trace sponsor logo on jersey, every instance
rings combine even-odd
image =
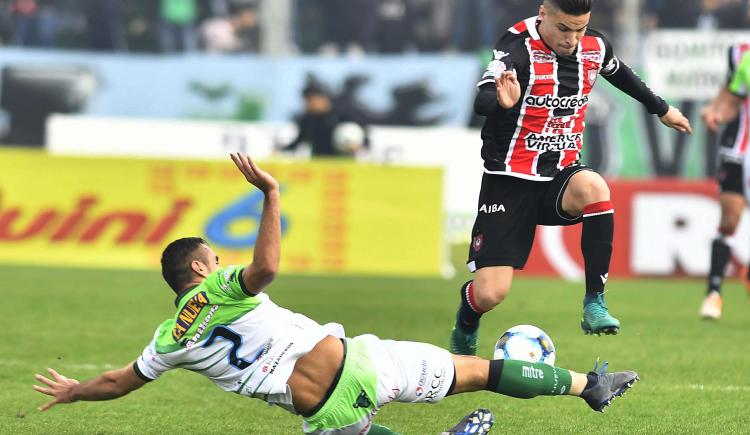
[[[591,62],[600,63],[601,59],[601,51],[595,50],[591,50],[587,51],[583,51],[581,54],[581,61],[587,62]]]
[[[473,238],[472,243],[472,248],[474,252],[478,252],[480,251],[483,244],[483,234],[478,234]]]
[[[539,75],[534,75],[533,77],[535,81],[552,80],[554,80],[555,76],[554,74],[537,74]]]
[[[430,384],[430,388],[426,394],[424,399],[428,402],[431,402],[438,398],[438,394],[439,395],[445,382],[445,369],[436,369],[433,374]]]
[[[422,360],[420,370],[420,377],[416,391],[416,397],[420,397],[424,392],[424,387],[426,383],[427,379],[427,364],[426,360]]]
[[[212,305],[212,306],[201,323],[198,326],[195,333],[191,339],[184,342],[185,349],[190,349],[199,341],[207,326],[213,316],[220,306],[216,305]]]
[[[583,136],[582,133],[551,135],[542,135],[535,133],[531,133],[525,137],[526,149],[542,153],[545,152],[560,152],[568,150],[578,150],[578,145],[581,141]]]
[[[191,298],[190,298],[180,311],[177,316],[174,328],[173,327],[172,335],[175,341],[179,341],[187,331],[191,327],[202,310],[209,302],[209,301],[205,292],[200,292]]]
[[[569,116],[564,116],[562,117],[555,117],[548,120],[544,128],[543,133],[548,134],[557,135],[564,134],[568,134],[573,132],[574,123],[574,119]]]
[[[522,377],[534,379],[544,379],[543,370],[528,366],[522,366]]]
[[[231,283],[235,277],[236,273],[236,266],[228,266],[224,271],[223,278],[224,276],[224,283],[220,285],[220,288],[225,291],[229,289]]]
[[[275,358],[269,358],[264,362],[264,366],[262,368],[262,372],[272,374],[274,373],[281,361],[283,357],[289,350],[294,344],[294,342],[290,342]]]
[[[550,53],[539,50],[532,51],[532,56],[533,62],[538,63],[550,63],[555,62],[556,56]]]
[[[538,96],[530,95],[524,100],[525,104],[532,107],[536,107],[552,109],[576,109],[585,106],[589,101],[589,96],[585,95],[580,97],[576,96],[564,97],[557,97],[547,94],[548,95]]]
[[[483,203],[479,210],[479,212],[483,212],[489,214],[495,213],[498,212],[506,212],[505,208],[503,204],[492,204],[488,205]]]

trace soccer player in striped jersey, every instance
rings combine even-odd
[[[750,50],[750,44],[744,43],[731,46],[728,51],[728,65],[727,84],[721,89],[716,97],[702,112],[702,119],[711,131],[718,132],[720,124],[731,121],[724,129],[720,137],[719,157],[720,163],[718,178],[720,190],[719,199],[721,214],[718,233],[711,246],[711,256],[706,295],[699,312],[701,317],[707,319],[720,319],[722,310],[721,286],[731,254],[731,243],[742,213],[747,204],[746,196],[748,193],[744,175],[743,162],[750,140],[750,99],[747,94],[747,89],[741,85],[736,88],[733,94],[729,89],[738,66]]]
[[[519,398],[571,395],[581,397],[594,411],[601,411],[639,379],[633,371],[606,373],[604,368],[583,374],[545,364],[508,360],[489,361],[474,357],[457,356],[430,344],[380,339],[372,334],[347,339],[340,324],[321,325],[309,318],[276,305],[263,290],[272,282],[278,270],[281,238],[278,182],[246,156],[233,154],[232,159],[249,182],[259,188],[265,195],[253,260],[249,265],[221,267],[216,253],[200,238],[179,239],[168,245],[162,256],[162,275],[176,294],[176,313],[158,327],[152,340],[134,362],[81,384],[49,368],[51,379],[38,374],[35,378],[46,386],[35,385],[33,389],[54,398],[39,408],[44,411],[57,404],[115,399],[139,388],[171,369],[181,368],[206,376],[223,390],[262,400],[303,417],[303,431],[312,434],[353,434],[387,435],[396,433],[371,421],[381,407],[391,402],[437,403],[447,395],[484,390]],[[486,434],[493,422],[492,413],[481,408],[469,414],[445,434]]]
[[[588,27],[592,0],[544,0],[538,15],[519,22],[502,35],[494,50],[494,55],[479,83],[474,105],[476,113],[486,117],[482,131],[484,172],[469,252],[468,265],[475,278],[460,287],[461,301],[450,340],[451,352],[474,355],[477,347],[477,333],[481,316],[499,304],[508,294],[515,269],[522,269],[527,261],[537,225],[561,226],[583,223],[581,246],[585,264],[585,292],[581,325],[586,334],[616,334],[621,323],[609,313],[603,297],[611,257],[614,226],[614,213],[607,184],[601,176],[580,163],[585,116],[589,103],[589,95],[599,75],[627,94],[643,104],[667,126],[691,134],[690,122],[676,109],[654,94],[631,69],[614,55],[611,44],[603,34]]]

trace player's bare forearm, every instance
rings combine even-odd
[[[273,281],[278,270],[280,258],[280,245],[281,235],[280,212],[279,208],[280,196],[279,184],[271,175],[263,170],[248,156],[240,154],[232,154],[231,158],[246,180],[259,189],[264,193],[263,209],[253,256],[253,261],[248,267],[244,268],[242,278],[246,288],[251,292],[258,293]]]
[[[281,232],[280,215],[280,193],[277,188],[265,193],[263,210],[252,262],[243,272],[243,280],[250,291],[259,292],[273,281],[278,270],[280,259]]]
[[[71,401],[100,401],[116,399],[125,395],[132,391],[125,386],[118,378],[114,372],[107,372],[94,379],[73,386],[70,391],[70,397]]]
[[[716,98],[713,101],[711,105],[717,117],[718,122],[723,124],[735,119],[738,115],[742,99],[729,91],[725,86],[720,91]]]
[[[107,372],[94,379],[81,383],[74,379],[68,378],[52,369],[47,369],[52,379],[38,374],[34,377],[39,381],[47,386],[45,387],[34,385],[34,389],[43,394],[53,397],[53,400],[41,406],[39,411],[44,411],[58,404],[80,401],[101,401],[119,398],[144,385],[145,381],[136,374],[131,363],[123,368]]]

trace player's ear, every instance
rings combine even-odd
[[[209,272],[208,268],[205,264],[198,260],[195,260],[191,261],[191,269],[198,275],[204,278],[208,276]]]

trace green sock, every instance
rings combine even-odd
[[[368,435],[401,435],[398,433],[393,431],[387,427],[376,424],[372,424],[372,425],[368,433]]]
[[[504,360],[500,378],[496,386],[488,386],[495,392],[517,398],[532,398],[540,395],[551,396],[568,394],[572,383],[572,376],[568,370],[541,363],[532,363],[515,360]]]

